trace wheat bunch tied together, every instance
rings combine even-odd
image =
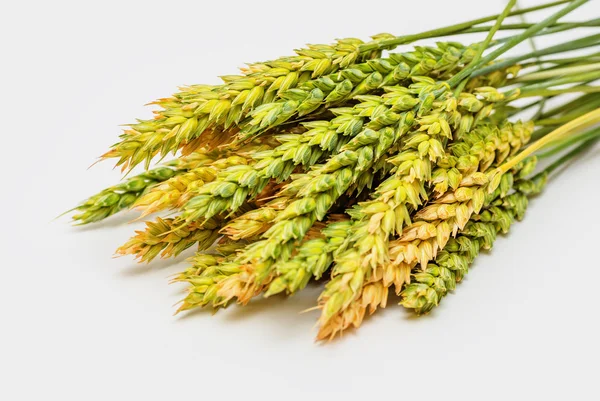
[[[155,101],[154,118],[127,125],[119,140],[101,158],[111,158],[126,172],[143,163],[145,171],[104,190],[77,206],[74,221],[84,224],[100,220],[127,208],[139,208],[143,217],[160,211],[172,214],[155,218],[116,251],[118,255],[132,255],[141,262],[180,255],[186,248],[198,247],[190,267],[172,279],[188,286],[178,312],[200,307],[222,308],[234,303],[245,305],[257,295],[294,294],[306,287],[311,280],[327,279],[315,309],[320,310],[318,340],[332,338],[352,327],[359,327],[367,315],[387,306],[389,291],[395,291],[403,305],[419,314],[429,312],[460,282],[481,250],[490,249],[497,235],[508,231],[514,220],[522,219],[530,197],[539,193],[551,171],[600,138],[600,97],[594,84],[599,77],[597,53],[563,57],[563,52],[598,47],[600,39],[597,34],[502,59],[503,54],[530,38],[580,28],[599,27],[598,21],[558,22],[561,18],[589,0],[563,0],[513,12],[516,0],[510,0],[501,14],[407,36],[377,35],[367,42],[349,37],[328,45],[309,45],[288,56],[249,64],[237,75],[221,76],[222,84],[185,86],[172,96]],[[485,40],[467,45],[442,39],[434,45],[415,45],[409,50],[393,51],[399,44],[485,31]],[[507,17],[560,5],[560,9],[536,23],[504,24]],[[575,148],[532,177],[536,158],[552,158],[570,147]],[[175,159],[154,168],[154,160],[168,157]],[[494,38],[499,30],[513,30],[509,37]],[[579,97],[563,102],[561,94],[580,93]],[[549,108],[544,105],[551,97],[559,106]],[[525,121],[520,113],[527,109],[531,114]]]

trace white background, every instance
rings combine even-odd
[[[116,216],[99,225],[73,229],[67,218],[51,219],[93,193],[120,180],[110,161],[86,168],[118,138],[120,124],[151,116],[144,103],[170,94],[181,84],[218,83],[216,76],[233,73],[245,62],[276,58],[307,42],[326,43],[337,37],[362,37],[384,31],[403,35],[501,12],[504,1],[297,1],[154,1],[84,2],[57,0],[51,1],[14,1],[3,5],[0,17],[0,78],[2,206],[0,304],[0,398],[4,400],[52,399],[71,400],[147,399],[308,399],[391,396],[395,399],[525,399],[597,398],[600,326],[598,320],[600,269],[598,253],[600,147],[595,149],[552,180],[542,197],[533,200],[525,222],[516,224],[508,237],[499,239],[492,253],[479,258],[465,281],[429,316],[416,318],[391,300],[387,309],[366,320],[361,330],[326,345],[313,343],[318,312],[298,313],[314,304],[320,288],[312,287],[292,298],[259,299],[244,309],[233,307],[215,316],[203,311],[173,317],[173,304],[182,297],[182,288],[167,285],[167,277],[185,268],[184,257],[141,267],[128,257],[112,259],[112,253],[141,224],[124,224],[136,214]],[[593,0],[568,20],[600,17],[600,2]],[[521,7],[540,3],[521,0]],[[554,43],[548,36],[539,45]]]

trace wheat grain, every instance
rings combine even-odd
[[[329,107],[360,95],[367,94],[378,88],[408,83],[414,77],[424,76],[439,79],[449,76],[464,63],[469,61],[473,53],[460,45],[443,43],[437,48],[418,47],[414,52],[407,53],[391,54],[389,58],[371,60],[361,65],[356,65],[341,71],[335,75],[308,82],[296,89],[287,91],[281,95],[281,100],[259,106],[251,113],[248,123],[243,125],[241,134],[243,138],[259,134],[264,131],[279,125],[296,115],[301,116],[311,113],[321,106]]]

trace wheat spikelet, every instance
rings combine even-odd
[[[267,231],[271,225],[277,214],[277,207],[274,205],[268,205],[263,207],[247,212],[229,222],[222,228],[220,232],[235,241],[246,239],[254,238]]]
[[[209,248],[219,237],[220,221],[215,219],[208,220],[201,225],[198,224],[189,226],[181,227],[181,220],[174,218],[170,218],[164,219],[159,217],[154,221],[146,222],[146,229],[142,231],[136,231],[136,235],[116,250],[116,255],[133,255],[141,262],[151,262],[159,253],[161,258],[174,257],[195,244],[198,244],[198,250],[204,250]]]
[[[213,156],[208,152],[201,150],[201,151],[193,153],[187,157],[174,160],[164,165],[148,171],[128,179],[114,186],[107,188],[83,202],[72,210],[80,212],[71,218],[78,224],[86,224],[99,221],[120,211],[130,207],[151,188],[155,185],[170,179],[213,160]]]
[[[178,309],[176,313],[198,307],[209,305],[215,307],[225,307],[226,303],[223,298],[217,295],[218,290],[217,284],[232,275],[241,273],[241,269],[237,265],[232,266],[226,262],[232,259],[232,254],[221,256],[217,256],[205,254],[199,254],[192,258],[192,266],[175,277],[171,282],[185,282],[190,284],[187,296],[181,301],[181,305]]]
[[[374,281],[365,284],[362,288],[360,295],[341,312],[333,313],[331,318],[324,325],[320,327],[316,339],[320,341],[327,339],[333,339],[337,334],[341,335],[343,331],[351,327],[357,328],[361,325],[367,309],[371,315],[379,308],[386,308],[388,297],[388,287],[384,285],[381,281]]]

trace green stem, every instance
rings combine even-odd
[[[532,90],[520,95],[519,98],[533,97],[537,96],[541,96],[545,97],[568,93],[595,93],[600,92],[600,86],[587,86],[576,86],[568,88],[560,89],[544,89]]]
[[[525,54],[498,62],[473,72],[472,77],[483,75],[512,66],[522,61],[532,58],[569,51],[585,48],[597,45],[600,43],[600,34],[596,34],[582,38],[576,40],[542,49],[538,51]]]
[[[597,70],[566,76],[561,77],[527,85],[520,87],[522,95],[526,93],[533,90],[542,89],[566,84],[588,82],[593,82],[600,78],[600,69],[595,69]]]
[[[545,168],[542,172],[533,177],[534,179],[539,176],[543,174],[550,174],[562,165],[576,156],[588,149],[593,145],[600,139],[600,135],[597,135],[586,140],[582,143],[567,153]]]
[[[575,0],[567,6],[540,22],[532,26],[520,34],[513,37],[501,46],[501,47],[490,53],[485,57],[480,60],[478,64],[464,69],[450,79],[448,83],[452,88],[465,78],[471,75],[479,65],[485,65],[494,60],[498,57],[528,38],[552,24],[556,22],[560,18],[589,1],[590,0]]]
[[[595,94],[586,94],[576,98],[569,102],[553,108],[547,111],[540,116],[542,118],[548,118],[563,113],[572,111],[578,108],[580,104],[595,100],[599,95]]]
[[[558,143],[548,151],[538,154],[537,157],[541,159],[553,156],[558,153],[576,143],[590,139],[596,138],[600,137],[600,128],[596,128],[592,130],[572,137],[566,138]]]
[[[537,110],[532,118],[532,120],[534,120],[538,119],[541,114],[542,114],[545,107],[547,98],[542,98],[539,103]],[[537,52],[539,50],[538,49],[535,43],[534,37],[529,37],[528,41],[533,52]],[[523,23],[527,23],[525,15],[520,15],[522,16],[518,16]],[[540,62],[540,60],[539,56],[536,60],[536,61]]]
[[[538,71],[520,76],[510,82],[510,83],[517,82],[536,81],[544,79],[567,75],[568,74],[579,73],[592,71],[596,71],[600,70],[600,63],[594,63],[590,64],[586,64],[568,67],[550,69]]]
[[[531,139],[534,141],[542,137],[553,130],[559,125],[567,122],[584,114],[593,109],[593,107],[591,108],[587,107],[588,104],[593,104],[597,106],[596,100],[600,98],[598,94],[585,94],[567,103],[549,110],[541,115],[540,117],[550,120],[550,117],[561,114],[569,113],[569,118],[559,122],[558,118],[555,120],[556,124],[552,125],[546,125],[538,129],[532,134]],[[541,120],[537,120],[534,124],[539,125]],[[547,97],[540,100],[541,101],[545,99],[550,99],[553,97]]]
[[[556,33],[561,32],[572,29],[582,27],[595,27],[600,25],[600,19],[597,18],[592,20],[583,22],[574,22],[559,24],[554,24],[549,26],[549,27],[533,36],[542,36]],[[511,39],[511,37],[507,37],[497,40],[500,42],[505,42]]]
[[[418,40],[438,37],[456,33],[480,24],[496,20],[499,16],[499,14],[481,18],[461,23],[416,34],[401,36],[395,38],[372,43],[367,43],[359,47],[359,52],[364,52],[378,49],[389,48],[408,43]],[[510,16],[519,15],[552,7],[571,2],[573,0],[561,0],[537,6],[514,11],[509,14]]]
[[[572,111],[559,117],[536,120],[535,124],[539,126],[558,125],[565,123],[582,115],[600,106],[600,97],[592,101],[583,103]]]
[[[471,69],[476,67],[480,61],[483,53],[488,47],[493,37],[500,27],[503,21],[507,16],[510,12],[510,11],[514,6],[517,0],[509,0],[508,4],[503,11],[499,16],[496,21],[494,25],[490,30],[484,41],[480,44],[477,52],[469,64],[464,69]],[[464,80],[463,79],[457,87],[455,92],[455,96],[459,97],[458,96],[462,91],[468,80],[468,76]]]
[[[600,26],[600,19],[592,19],[594,20],[579,22],[572,22],[558,23],[551,25],[544,31],[535,36],[539,36],[551,33],[555,33],[555,31],[549,32],[547,30],[558,28],[565,30],[583,27],[596,27]],[[511,24],[503,24],[498,30],[517,30],[526,29],[534,25],[534,23],[515,23]],[[457,34],[478,33],[487,32],[493,27],[489,25],[483,26],[475,27],[457,32]],[[498,41],[505,41],[510,38],[503,38]]]
[[[570,65],[568,64],[578,65],[590,63],[595,63],[600,61],[600,53],[596,52],[591,54],[568,58],[551,59],[547,59],[540,61],[542,62],[537,61],[525,63],[519,63],[524,68],[535,66],[542,64],[555,64],[555,68],[559,67],[559,69],[561,65]]]
[[[590,102],[594,102],[598,98],[598,94],[590,93],[578,97],[569,102],[562,104],[536,116],[536,118],[540,120],[536,121],[536,125],[541,120],[548,119],[559,114],[563,114],[569,112],[580,109],[582,104],[586,104]],[[528,104],[520,107],[513,112],[508,114],[508,116],[513,116],[531,108],[558,95],[543,98]],[[592,82],[586,82],[583,84],[588,84]]]
[[[530,27],[520,34],[513,37],[501,46],[480,60],[478,65],[466,68],[447,81],[451,88],[466,77],[470,76],[478,66],[487,64],[497,58],[523,41],[534,35],[543,29],[556,22],[560,18],[566,15],[577,8],[588,2],[590,0],[575,0],[575,1],[542,21]]]

